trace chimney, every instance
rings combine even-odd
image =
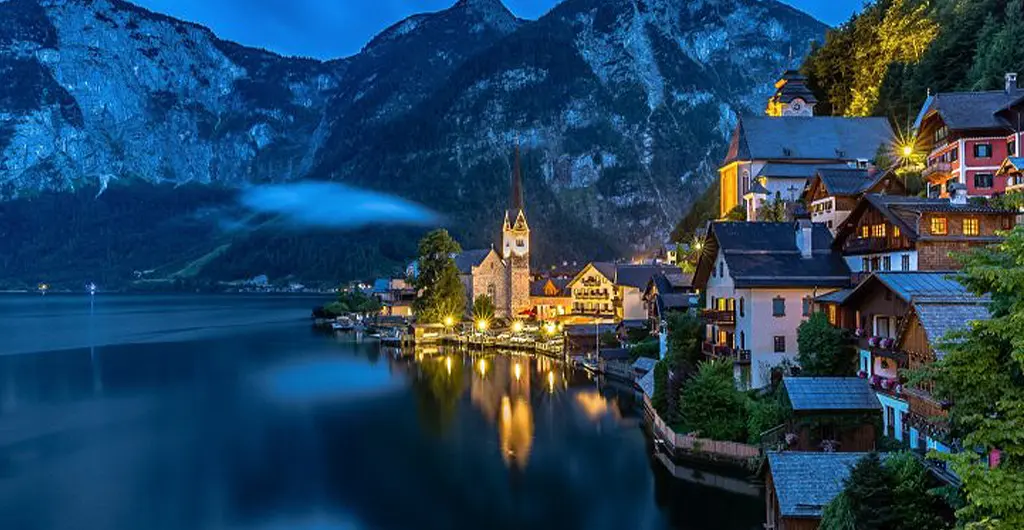
[[[959,183],[954,183],[949,185],[950,197],[950,203],[956,205],[967,205],[968,201],[966,185]]]
[[[808,259],[812,257],[813,253],[813,226],[809,212],[799,204],[793,214],[796,224],[796,245],[800,251],[802,259]]]
[[[1005,91],[1007,94],[1011,94],[1015,93],[1018,89],[1018,85],[1017,81],[1018,73],[1005,73]]]

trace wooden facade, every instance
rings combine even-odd
[[[766,517],[767,522],[765,526],[766,530],[818,530],[821,521],[820,517],[783,517],[779,509],[779,502],[776,490],[773,476],[769,467],[765,477]]]

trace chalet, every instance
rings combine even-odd
[[[883,407],[883,427],[886,435],[897,440],[910,442],[915,446],[922,444],[934,448],[942,448],[944,442],[937,436],[931,419],[942,415],[939,407],[925,390],[906,388],[901,370],[932,362],[942,354],[934,350],[935,346],[945,333],[956,326],[963,327],[970,321],[987,318],[986,300],[974,296],[948,272],[876,272],[853,289],[820,297],[815,301],[825,310],[832,324],[848,329],[857,340],[859,375],[869,381]],[[918,416],[909,421],[911,400],[916,400]]]
[[[815,99],[805,84],[806,80],[796,72],[787,72],[776,85],[777,90],[769,102],[766,116],[746,116],[739,119],[732,135],[726,156],[719,169],[721,187],[720,214],[722,218],[735,207],[743,204],[754,183],[759,182],[763,198],[796,200],[818,167],[840,167],[869,168],[881,147],[892,143],[893,132],[886,118],[815,117],[814,112]]]
[[[767,452],[764,466],[766,513],[765,530],[816,530],[819,526],[824,507],[843,491],[845,480],[849,477],[850,471],[867,453],[788,452]]]
[[[874,450],[878,434],[877,427],[881,422],[882,405],[865,379],[850,377],[787,377],[783,379],[783,385],[791,410],[786,426],[787,448],[798,451],[857,452]]]
[[[532,316],[538,320],[544,321],[557,320],[572,312],[572,297],[567,288],[569,280],[561,278],[547,278],[532,281],[530,287],[530,296],[532,311]]]
[[[1024,119],[1024,90],[1018,86],[1016,73],[1007,73],[1003,90],[976,92],[940,93],[927,97],[914,126],[917,132],[916,147],[927,152],[927,165],[922,174],[929,184],[929,197],[948,197],[947,183],[955,182],[965,186],[969,196],[990,196],[1006,191],[1006,180],[994,177],[1006,157],[1020,157]]]
[[[834,235],[862,197],[867,194],[906,195],[906,188],[902,180],[889,171],[870,171],[866,169],[855,169],[851,168],[837,169],[824,168],[817,170],[804,191],[803,200],[809,206],[812,222],[825,223]]]
[[[725,357],[736,362],[738,383],[745,387],[763,387],[770,383],[771,368],[786,359],[792,359],[796,352],[796,328],[811,315],[814,296],[850,286],[850,271],[840,254],[832,248],[832,236],[825,224],[812,224],[807,218],[793,223],[754,223],[712,222],[709,227],[705,249],[698,261],[694,278],[694,287],[704,292],[707,303],[702,314],[706,324],[705,354],[712,357]]]
[[[953,199],[933,199],[875,194],[864,195],[837,232],[833,245],[843,255],[852,271],[859,273],[878,271],[929,271],[958,269],[960,265],[950,253],[964,251],[1002,241],[996,231],[1007,230],[1015,226],[1015,212],[969,203],[961,188]]]
[[[566,287],[571,294],[572,302],[572,313],[576,315],[608,320],[637,320],[647,318],[647,310],[643,297],[644,291],[653,276],[659,274],[679,271],[678,267],[665,265],[636,265],[594,262],[589,264],[568,283]]]
[[[380,278],[375,281],[370,293],[381,302],[381,316],[396,317],[410,317],[413,313],[413,303],[416,298],[417,291],[403,278]]]
[[[687,311],[692,303],[696,302],[696,296],[692,287],[693,275],[676,269],[672,271],[660,272],[652,276],[644,290],[642,297],[652,333],[659,333],[669,312],[676,311]]]

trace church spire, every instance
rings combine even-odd
[[[521,175],[520,153],[519,140],[517,135],[515,149],[513,169],[510,180],[510,203],[509,210],[514,216],[523,210],[524,205],[523,190]]]

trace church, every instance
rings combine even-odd
[[[510,180],[510,201],[503,218],[500,253],[493,246],[487,249],[467,250],[456,256],[455,260],[466,295],[468,304],[467,311],[471,312],[473,300],[482,295],[489,295],[496,309],[495,316],[499,318],[518,318],[527,316],[531,310],[530,293],[530,230],[526,219],[519,149],[517,145]]]

